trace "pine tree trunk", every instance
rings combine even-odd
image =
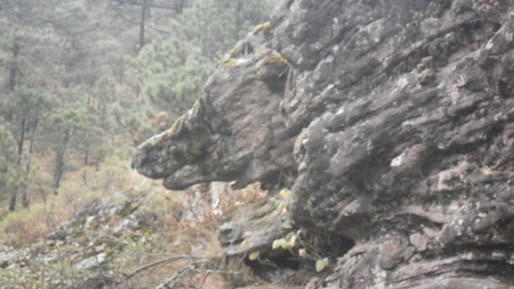
[[[243,24],[243,15],[241,15],[242,13],[243,8],[243,4],[241,1],[237,1],[235,23],[235,28],[237,29],[234,29],[235,33],[235,39],[239,39],[240,38],[239,33],[239,31],[241,31]]]
[[[36,131],[38,127],[38,119],[36,119],[32,127],[28,157],[25,174],[25,179],[23,184],[22,193],[22,203],[23,207],[27,208],[29,206],[30,202],[30,198],[28,190],[28,188],[30,181],[31,166],[32,162],[32,158],[34,147],[34,139]]]
[[[146,20],[147,14],[149,9],[148,0],[143,0],[143,4],[141,8],[141,17],[140,21],[139,38],[139,50],[140,50],[144,47],[145,43],[145,30]]]
[[[89,163],[89,152],[90,148],[89,147],[91,146],[87,145],[86,146],[84,154],[84,166],[87,166]]]
[[[21,165],[23,150],[25,139],[26,117],[23,117],[21,124],[20,130],[20,134],[19,138],[17,142],[17,157],[16,166],[19,170],[21,167]],[[9,211],[15,211],[17,202],[18,187],[11,188],[11,189],[9,205]]]
[[[69,141],[71,130],[69,127],[65,132],[64,136],[63,141],[60,147],[56,150],[54,176],[54,194],[57,195],[60,184],[64,170],[64,161],[67,145]]]
[[[11,48],[13,58],[13,62],[11,64],[9,68],[9,76],[8,85],[9,91],[13,91],[16,89],[17,83],[17,77],[18,71],[17,62],[17,58],[19,54],[20,49],[20,45],[18,43],[14,43],[12,50]]]
[[[16,207],[17,197],[17,190],[13,188],[10,194],[9,209],[10,212],[15,211]]]
[[[181,0],[179,1],[178,2],[178,6],[177,4],[176,10],[177,14],[182,14],[185,4],[185,0]]]
[[[18,168],[21,164],[22,156],[23,152],[23,148],[25,140],[26,119],[26,116],[24,116],[22,120],[20,129],[20,133],[17,145],[17,157],[18,155],[17,163]]]

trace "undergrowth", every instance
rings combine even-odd
[[[190,256],[204,260],[221,260],[223,255],[218,242],[218,222],[244,204],[265,197],[267,193],[260,190],[258,183],[241,190],[232,190],[228,184],[218,184],[218,194],[209,193],[210,189],[208,185],[198,185],[184,191],[177,192],[165,190],[160,182],[149,180],[131,170],[130,165],[123,157],[112,156],[96,167],[84,167],[65,176],[57,195],[50,195],[33,202],[29,208],[6,214],[0,220],[0,255],[15,251],[20,261],[0,269],[0,289],[54,288],[74,288],[86,280],[98,277],[92,271],[78,268],[72,264],[80,256],[86,256],[91,248],[103,246],[102,252],[110,261],[103,271],[107,278],[113,282],[109,288],[120,289],[152,288],[193,261],[189,257],[160,262],[171,256]],[[122,203],[127,200],[142,200],[137,213],[149,221],[135,231],[125,232],[119,237],[112,237],[112,229],[131,217],[122,212],[99,226],[87,227],[82,223],[78,229],[88,238],[73,244],[59,241],[49,241],[48,236],[60,228],[61,224],[75,220],[86,209],[96,204]],[[47,251],[44,260],[33,260],[33,256]],[[206,282],[208,274],[201,278],[195,275],[189,278],[194,283],[199,278]],[[116,240],[117,244],[111,245],[111,240]]]

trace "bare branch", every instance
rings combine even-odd
[[[190,259],[193,263],[195,259],[195,257],[187,255],[176,255],[170,257],[158,260],[144,265],[136,269],[130,273],[128,274],[124,274],[126,279],[127,280],[131,278],[141,272],[164,263],[172,262],[185,259]],[[207,260],[207,258],[198,258],[202,260]]]

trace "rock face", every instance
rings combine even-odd
[[[151,178],[162,178],[167,189],[180,189],[195,183],[214,181],[235,181],[236,187],[258,181],[270,189],[286,187],[291,189],[288,214],[302,231],[336,240],[352,240],[353,248],[332,251],[331,274],[308,286],[319,288],[514,288],[514,3],[509,0],[393,0],[386,1],[350,0],[287,0],[280,3],[269,24],[258,27],[223,60],[206,85],[204,94],[193,108],[168,131],[149,140],[138,149],[134,163],[139,172]],[[226,246],[233,250],[233,242]]]

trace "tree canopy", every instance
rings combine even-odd
[[[66,172],[101,163],[106,156],[139,143],[145,138],[170,124],[176,116],[186,111],[201,93],[203,84],[222,55],[257,24],[265,21],[269,10],[269,2],[252,0],[177,0],[171,1],[149,0],[73,0],[69,1],[5,0],[0,2],[0,117],[0,132],[2,139],[0,146],[0,196],[10,196],[10,210],[16,210],[16,196],[21,195],[24,206],[28,204],[33,181],[40,172],[52,175],[47,185],[58,193],[61,179]],[[36,172],[32,168],[33,159],[45,159],[44,169]]]

